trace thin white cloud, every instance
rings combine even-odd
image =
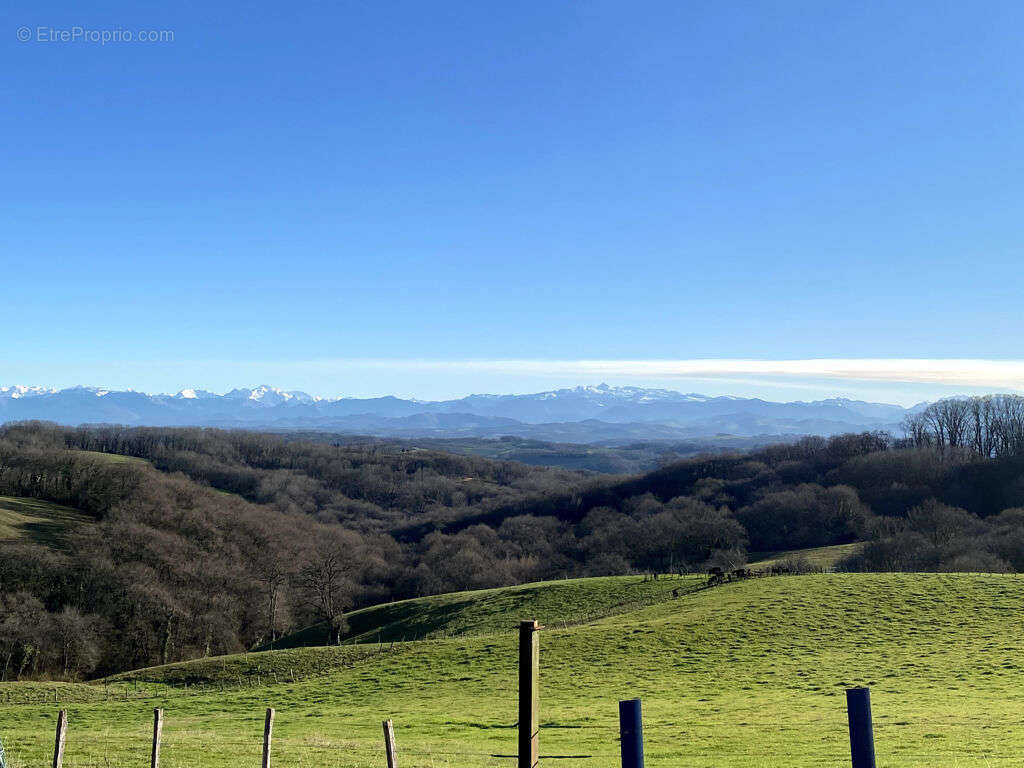
[[[347,365],[365,369],[382,369],[416,371],[487,372],[521,376],[570,375],[589,381],[595,377],[607,376],[656,379],[689,379],[760,376],[793,379],[815,379],[930,384],[1024,390],[1024,360],[1005,361],[968,359],[824,359],[773,360],[705,359],[689,360],[500,360],[445,361],[433,360],[388,360],[310,361],[312,365],[334,366]]]

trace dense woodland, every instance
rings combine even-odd
[[[808,439],[746,453],[687,459],[643,475],[596,476],[384,444],[332,445],[268,434],[200,429],[63,428],[37,422],[0,427],[0,495],[33,497],[75,507],[96,520],[73,530],[56,546],[22,540],[0,545],[0,678],[81,677],[260,646],[295,628],[323,621],[336,639],[351,608],[403,597],[569,576],[694,570],[744,564],[749,554],[864,541],[865,548],[840,566],[852,570],[957,570],[1024,571],[1024,442],[1011,437],[1022,398],[964,399],[965,427],[939,403],[908,426],[906,437],[875,433]]]
[[[286,433],[289,439],[340,445],[381,445],[422,449],[501,461],[513,461],[530,465],[609,474],[630,474],[650,471],[666,464],[687,458],[752,450],[798,438],[793,436],[766,435],[757,437],[717,435],[682,441],[647,440],[621,444],[566,443],[542,441],[515,436],[495,438],[461,437],[401,439],[356,435],[317,430],[305,431],[290,430]]]

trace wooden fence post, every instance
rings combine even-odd
[[[154,714],[152,744],[151,761],[151,768],[158,768],[159,764],[160,742],[162,730],[163,712],[161,708],[154,708]]]
[[[638,698],[619,702],[621,764],[623,768],[644,768],[641,700]]]
[[[876,768],[875,759],[870,694],[870,689],[865,687],[849,689],[846,691],[852,763],[853,768]]]
[[[52,764],[53,768],[62,768],[65,747],[67,727],[67,714],[66,710],[59,710],[56,732],[53,762]]]
[[[519,676],[518,768],[535,768],[539,762],[539,693],[538,689],[539,675],[539,643],[538,630],[542,627],[534,620],[520,622],[519,631]]]
[[[393,723],[391,719],[383,721],[383,730],[384,734],[387,768],[396,768],[397,764],[396,759],[396,749]]]
[[[273,723],[275,712],[274,708],[267,708],[266,713],[263,747],[262,768],[270,768],[271,762],[271,744]]]

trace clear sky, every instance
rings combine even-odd
[[[955,390],[1024,387],[1019,368],[986,379],[971,362],[952,365],[967,378],[915,373],[855,376],[720,370],[698,376],[615,361],[878,359],[1020,360],[1024,284],[1024,5],[1018,2],[529,2],[91,3],[12,0],[0,33],[0,274],[4,320],[0,334],[0,384],[90,384],[167,392],[190,386],[219,390],[265,382],[324,395],[392,393],[428,397],[606,381],[771,397],[840,394],[910,401]],[[124,40],[142,31],[158,33],[155,41]],[[612,368],[586,368],[579,361],[611,361]]]

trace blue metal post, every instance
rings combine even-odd
[[[641,702],[640,698],[619,702],[621,757],[622,768],[643,768],[644,764]]]
[[[870,698],[870,688],[852,688],[846,691],[851,749],[852,768],[876,768],[873,735],[872,716]]]

